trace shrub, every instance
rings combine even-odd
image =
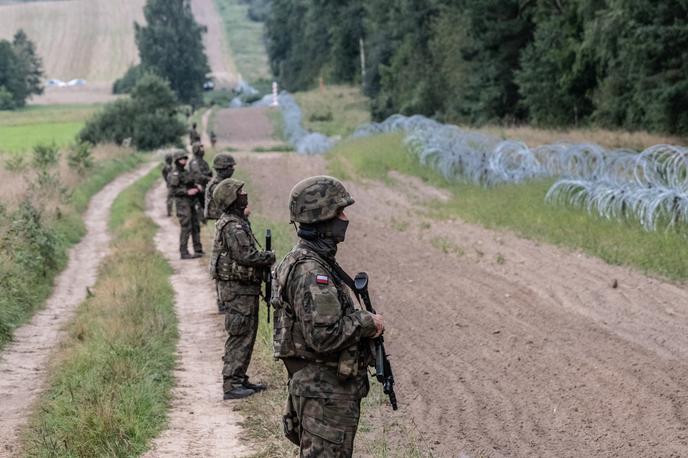
[[[143,66],[139,64],[140,65],[131,66],[123,76],[115,81],[112,90],[114,94],[126,94],[131,92],[136,85],[146,73],[146,71]]]
[[[129,98],[121,99],[106,105],[104,109],[91,118],[79,134],[79,140],[90,144],[105,143],[123,144],[127,139],[131,139],[132,145],[139,149],[150,150],[172,144],[178,144],[181,136],[185,133],[185,126],[177,117],[177,100],[168,83],[161,78],[153,74],[145,74],[132,90]]]
[[[93,167],[93,159],[91,149],[91,144],[80,142],[71,147],[70,151],[67,158],[69,166],[81,175],[84,175],[85,171]]]

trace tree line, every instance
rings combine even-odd
[[[395,113],[428,115],[454,123],[528,123],[548,127],[588,125],[688,134],[688,2],[678,0],[456,0],[271,0],[266,26],[266,42],[272,70],[283,86],[293,91],[311,88],[321,77],[331,82],[360,84],[371,98],[372,115],[377,121]]]
[[[26,104],[27,99],[34,95],[39,95],[43,93],[42,79],[43,75],[42,61],[36,52],[35,46],[24,31],[20,29],[15,34],[12,41],[0,40],[0,110],[10,110],[22,107]]]

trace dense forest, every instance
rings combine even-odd
[[[688,134],[688,3],[684,0],[380,0],[274,0],[251,0],[266,25],[266,41],[272,69],[279,82],[292,92],[312,87],[322,76],[327,82],[362,84],[371,101],[372,113],[377,120],[395,113],[431,115],[446,121],[469,123],[528,123],[544,126],[595,125]]]

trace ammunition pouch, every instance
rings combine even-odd
[[[216,264],[217,278],[224,281],[233,281],[250,284],[260,283],[262,279],[262,269],[240,265],[230,257],[228,252],[222,251],[218,257]]]

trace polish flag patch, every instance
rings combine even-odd
[[[316,283],[319,284],[325,285],[329,284],[329,277],[326,275],[317,275],[316,278]]]

